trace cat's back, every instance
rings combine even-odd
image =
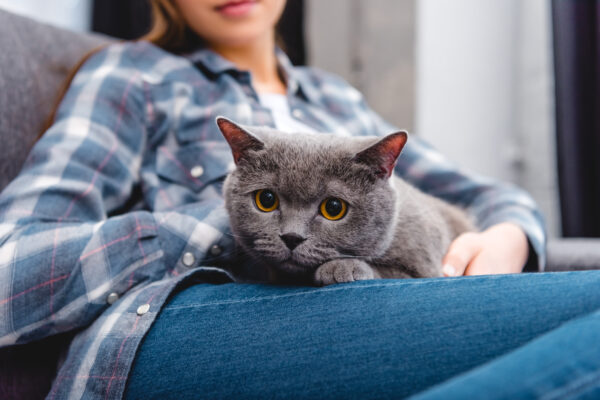
[[[423,277],[441,276],[441,261],[451,242],[462,233],[475,230],[474,224],[465,211],[440,199],[423,192],[395,175],[391,182],[397,197],[397,204],[393,239],[385,254],[374,261],[382,277],[390,278]]]
[[[392,183],[398,197],[399,207],[401,209],[411,208],[420,215],[423,223],[430,224],[444,223],[449,229],[449,233],[454,237],[461,233],[475,229],[474,223],[465,210],[455,205],[453,205],[439,198],[426,193],[417,188],[395,174]]]

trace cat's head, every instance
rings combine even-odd
[[[230,216],[232,231],[245,250],[269,264],[291,273],[311,272],[326,261],[347,257],[371,257],[381,255],[391,241],[396,213],[396,194],[390,178],[397,159],[408,137],[404,131],[381,138],[360,138],[338,137],[333,135],[289,134],[266,128],[249,128],[240,126],[220,116],[216,122],[232,150],[236,168],[227,178],[224,185],[225,203]]]

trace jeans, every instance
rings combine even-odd
[[[199,284],[180,291],[166,304],[141,345],[129,377],[125,397],[137,399],[233,398],[399,398],[414,395],[419,399],[506,398],[598,398],[600,391],[600,271],[485,276],[452,278],[362,281],[319,288],[240,284]]]

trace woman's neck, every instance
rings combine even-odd
[[[277,68],[277,61],[274,49],[274,35],[261,40],[257,40],[242,46],[222,46],[214,45],[210,47],[222,56],[235,64],[239,69],[250,71],[253,79],[253,85],[257,92],[264,93],[264,92],[285,94],[286,88],[284,83],[279,75]]]

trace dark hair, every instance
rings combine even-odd
[[[149,32],[140,38],[140,40],[146,40],[174,54],[180,54],[188,52],[204,46],[203,40],[194,32],[188,27],[179,9],[173,4],[172,0],[149,0],[151,7],[152,23]]]

